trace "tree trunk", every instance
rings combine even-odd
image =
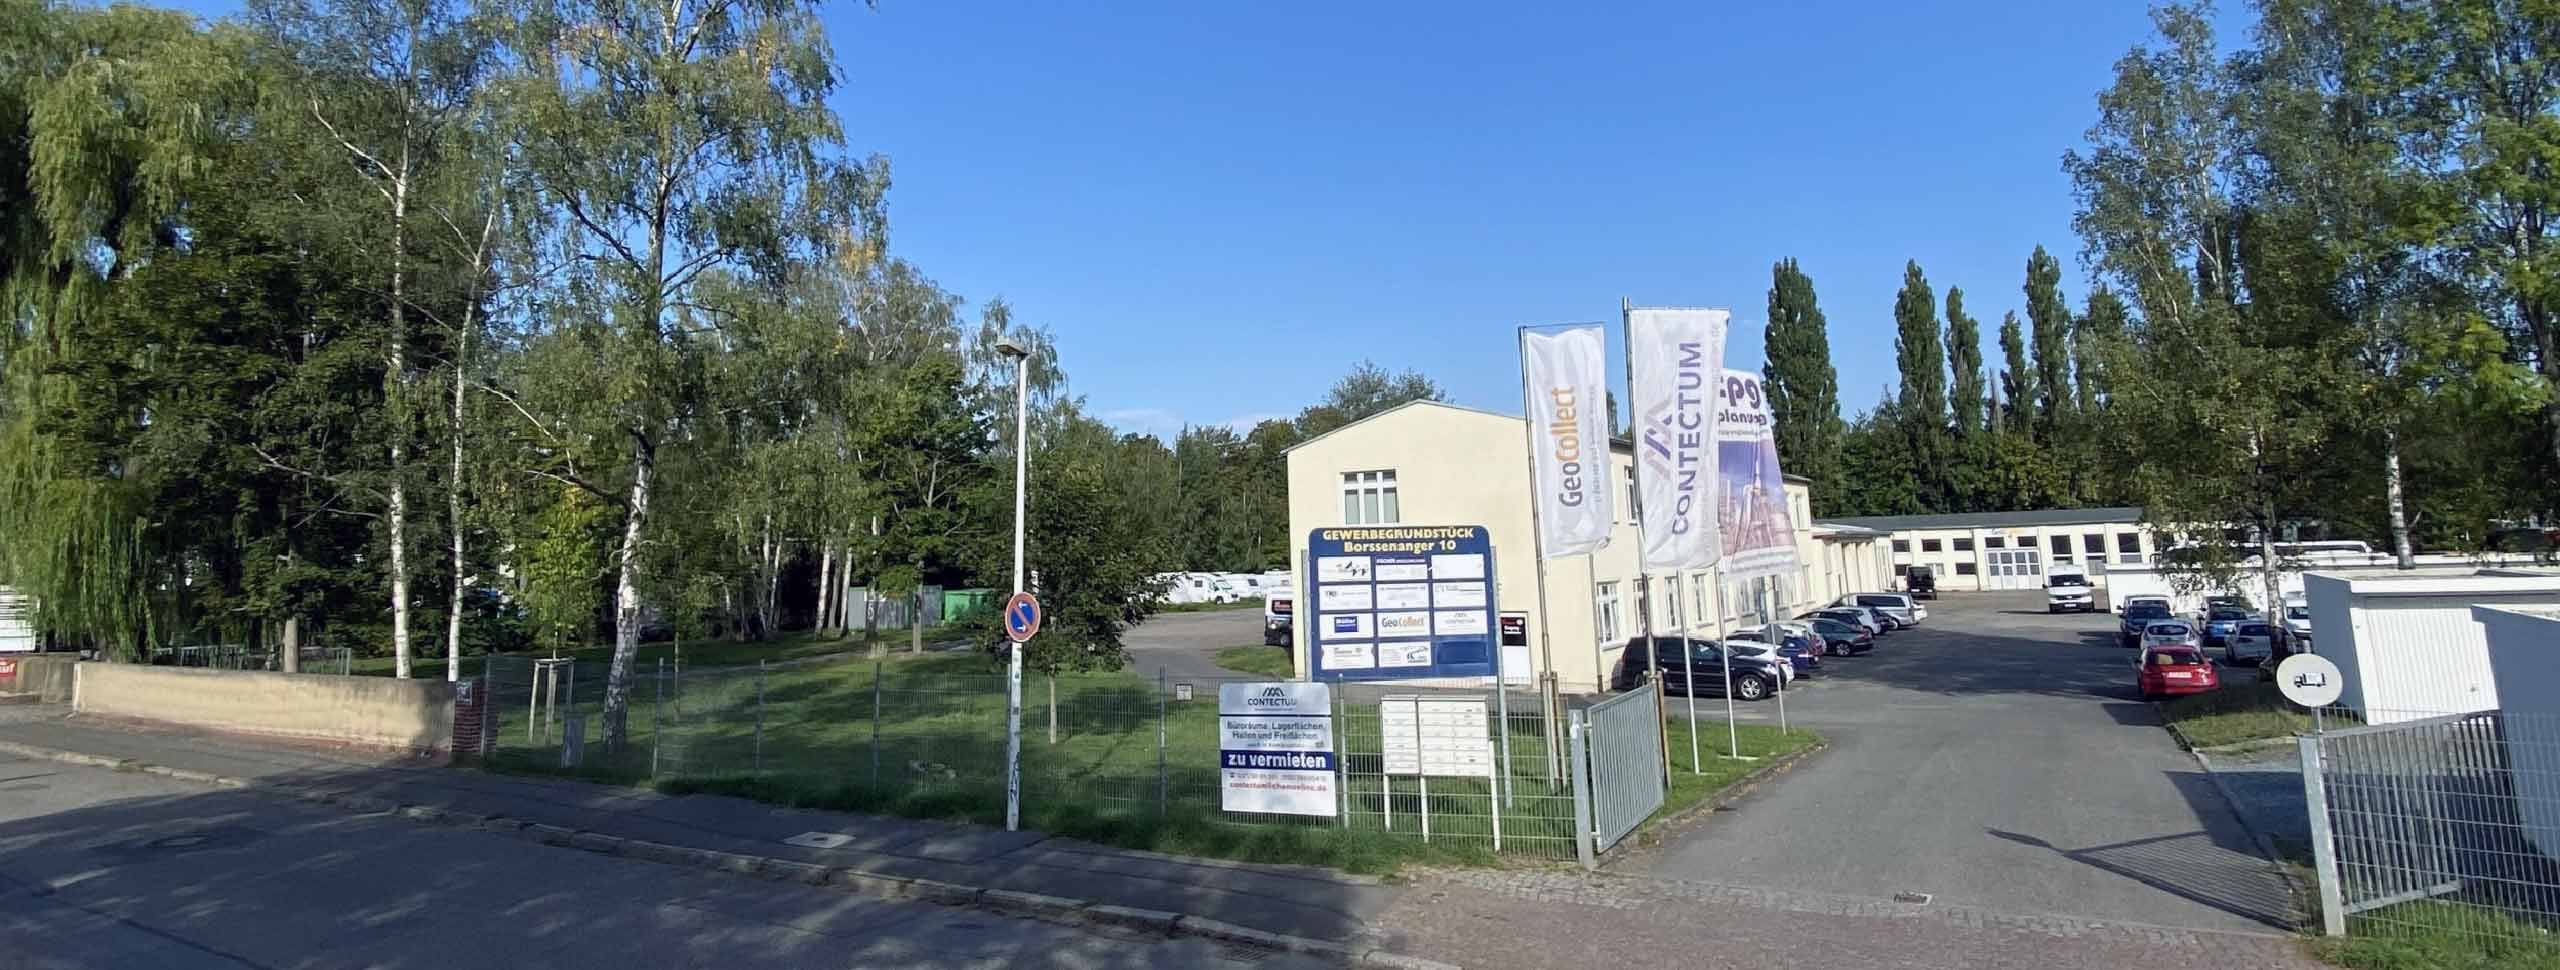
[[[454,365],[450,420],[451,447],[447,503],[451,581],[451,596],[447,626],[447,681],[456,682],[460,679],[461,643],[466,597],[465,570],[465,526],[463,518],[463,480],[466,368],[473,317],[472,308],[466,308],[464,322],[458,335]]]
[[[617,564],[615,646],[606,683],[604,719],[605,746],[608,753],[619,753],[627,741],[629,688],[638,645],[643,605],[639,590],[640,569],[644,568],[639,550],[650,500],[654,463],[654,448],[645,437],[633,435],[633,479],[629,492],[622,539],[616,553]]]
[[[412,647],[410,635],[409,582],[405,529],[406,509],[404,437],[407,429],[406,413],[407,397],[405,295],[405,220],[408,161],[404,142],[398,174],[391,184],[390,306],[385,389],[390,411],[389,476],[386,515],[395,676],[404,680],[412,676]]]
[[[913,606],[910,626],[911,634],[910,653],[919,655],[924,651],[926,626],[924,604],[925,594],[920,584],[913,596]]]
[[[834,551],[831,544],[821,543],[821,566],[816,599],[816,612],[813,624],[813,632],[824,637],[829,626],[831,605],[829,583],[833,575],[834,563]]]
[[[2406,512],[2399,434],[2397,428],[2390,428],[2385,431],[2384,469],[2389,525],[2398,569],[2409,570],[2416,568]]]

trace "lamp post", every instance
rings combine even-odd
[[[1028,350],[1008,338],[997,343],[996,350],[1016,364],[1017,414],[1015,443],[1014,524],[1012,570],[1013,593],[1027,592],[1024,560],[1027,463],[1027,398]],[[1008,637],[1006,768],[1006,804],[1005,827],[1008,832],[1018,830],[1020,802],[1020,770],[1023,644]]]

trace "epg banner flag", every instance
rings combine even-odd
[[[1607,421],[1605,331],[1599,324],[1540,333],[1524,331],[1521,338],[1525,393],[1530,424],[1543,556],[1550,559],[1593,552],[1607,545],[1613,522]]]
[[[1718,398],[1717,439],[1718,462],[1716,515],[1722,536],[1723,576],[1730,580],[1793,575],[1800,569],[1793,518],[1774,439],[1774,424],[1759,374],[1742,370],[1725,370]]]
[[[1724,347],[1730,312],[1722,308],[1628,308],[1626,312],[1636,458],[1640,491],[1643,545],[1640,568],[1648,574],[1704,568],[1717,562],[1721,549],[1714,495],[1719,455],[1715,417],[1721,399]]]

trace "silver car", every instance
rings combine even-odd
[[[2160,620],[2149,623],[2144,629],[2140,645],[2145,648],[2183,646],[2201,651],[2201,631],[2196,625],[2184,620]]]
[[[1896,593],[1855,593],[1841,598],[1832,605],[1839,608],[1858,607],[1874,611],[1902,628],[1915,627],[1928,616],[1927,609],[1909,595]]]
[[[2262,618],[2241,621],[2225,641],[2225,657],[2233,666],[2254,667],[2272,659],[2278,633]]]

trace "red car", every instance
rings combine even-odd
[[[2145,650],[2138,665],[2137,685],[2145,700],[2206,692],[2219,688],[2218,669],[2201,650],[2190,646],[2174,645],[2154,647]]]

